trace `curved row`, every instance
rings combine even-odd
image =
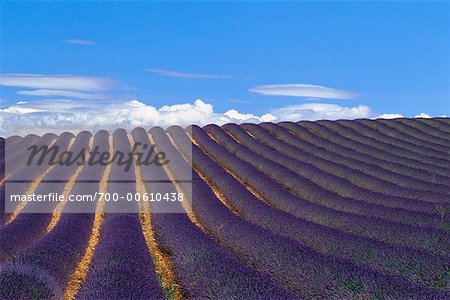
[[[22,252],[20,258],[21,262],[45,272],[54,279],[60,291],[64,290],[76,265],[80,260],[89,240],[94,220],[94,213],[77,213],[79,203],[69,202],[64,208],[64,212],[55,227],[32,246]],[[70,192],[73,194],[80,194],[95,193],[99,187],[99,183],[98,178],[101,178],[105,167],[101,165],[86,165],[82,170],[77,179],[78,181]],[[109,133],[105,131],[101,131],[95,134],[93,145],[94,148],[98,147],[99,151],[108,151],[109,146],[108,143]],[[83,204],[90,207],[92,212],[95,212],[95,202]]]
[[[342,165],[334,164],[332,162],[324,161],[309,153],[302,150],[307,147],[294,147],[276,138],[260,127],[249,124],[245,124],[241,126],[248,131],[257,141],[253,139],[241,129],[237,127],[224,125],[224,128],[240,142],[251,150],[269,159],[273,160],[313,181],[317,184],[340,195],[354,199],[390,207],[404,208],[408,210],[413,210],[434,214],[436,204],[424,201],[415,200],[417,194],[430,197],[433,193],[418,192],[409,190],[366,175]],[[288,140],[294,137],[284,130],[284,128],[268,127],[271,132]],[[389,186],[398,192],[389,193],[386,191],[382,193],[379,191],[385,188],[389,191]],[[436,198],[442,202],[446,200],[446,196],[437,194]],[[354,181],[358,182],[366,181],[359,185],[353,184]],[[344,175],[336,177],[335,173]],[[406,195],[407,197],[398,196],[398,194]],[[379,186],[379,188],[373,188],[373,186]],[[322,167],[325,171],[319,168]]]
[[[407,277],[414,281],[418,281],[432,286],[439,287],[441,277],[450,266],[444,263],[445,258],[438,256],[430,256],[425,253],[401,247],[394,247],[386,243],[376,242],[367,238],[360,237],[300,219],[266,204],[251,193],[236,179],[228,173],[217,163],[210,158],[195,145],[193,145],[186,134],[181,128],[171,127],[168,131],[181,153],[188,153],[192,147],[193,154],[193,165],[223,198],[232,211],[237,211],[240,217],[274,233],[290,238],[323,254],[347,259],[359,265],[363,265],[384,272],[393,273]],[[418,260],[423,261],[421,265],[413,264]]]
[[[319,187],[304,180],[297,186],[293,186],[288,189],[277,180],[291,180],[296,183],[300,180],[297,175],[291,174],[274,163],[249,153],[243,146],[228,140],[232,138],[215,126],[209,125],[205,129],[211,132],[214,130],[214,134],[224,146],[220,146],[210,138],[204,131],[197,127],[191,127],[193,138],[199,145],[205,151],[248,185],[274,204],[277,208],[285,210],[290,213],[313,221],[320,224],[326,224],[354,234],[371,237],[376,239],[388,241],[394,244],[411,246],[441,253],[446,253],[448,246],[447,240],[442,239],[444,234],[442,231],[429,228],[419,228],[364,215],[359,215],[339,210],[349,209],[347,202],[354,203],[350,200],[340,197],[332,193],[321,190]],[[292,194],[293,189],[302,196],[297,197]],[[427,241],[433,240],[432,246]],[[382,214],[383,210],[376,211]],[[227,146],[231,152],[227,151]],[[400,213],[397,217],[401,217]]]
[[[283,289],[265,275],[255,271],[237,260],[228,250],[217,243],[205,232],[191,222],[181,206],[182,213],[160,213],[164,210],[174,212],[179,211],[178,207],[183,205],[177,201],[171,204],[157,202],[151,202],[151,206],[152,216],[153,229],[159,246],[170,254],[177,279],[183,292],[183,296],[190,299],[294,299],[293,295]],[[151,192],[176,192],[176,189],[163,169],[153,165],[141,167],[143,180],[152,181],[147,183],[147,190]],[[150,132],[156,144],[166,150],[166,156],[176,164],[176,152],[167,151],[170,142],[161,128],[153,128]],[[145,130],[133,130],[134,141],[146,142]]]
[[[8,190],[8,194],[20,195],[24,195],[28,192],[32,192],[35,187],[46,173],[51,170],[54,166],[50,164],[51,155],[46,155],[47,159],[44,158],[40,163],[38,159],[35,159],[26,166],[24,162],[24,151],[16,157],[18,161],[18,168],[11,174],[7,178],[4,183]],[[63,133],[57,138],[52,134],[45,135],[37,141],[35,144],[38,148],[42,146],[49,146],[49,152],[54,151],[54,157],[57,157],[63,153],[71,143],[74,137],[71,133]],[[9,223],[14,215],[12,212],[5,214],[7,224]],[[14,166],[14,160],[10,163]],[[51,150],[53,146],[55,146],[54,150]],[[17,208],[21,207],[17,204]]]
[[[277,138],[290,145],[309,152],[314,155],[327,154],[320,149],[329,151],[330,160],[343,163],[347,162],[351,165],[360,166],[359,170],[371,175],[391,182],[401,186],[427,191],[435,191],[443,193],[448,193],[448,187],[450,184],[450,177],[441,176],[424,170],[406,166],[385,158],[386,154],[381,151],[374,149],[371,153],[368,148],[365,153],[359,148],[364,147],[364,145],[332,132],[325,128],[320,131],[321,137],[311,131],[302,127],[298,124],[287,122],[283,122],[273,126],[263,123],[259,126],[269,131]],[[379,154],[374,156],[373,152]],[[327,155],[322,157],[326,159]]]
[[[443,133],[450,134],[450,124],[445,122],[446,119],[436,118],[432,119],[419,119],[419,121],[428,125],[433,128],[432,130],[438,129],[438,134],[441,133]]]
[[[356,129],[344,126],[336,122],[323,122],[320,124],[317,122],[305,122],[304,121],[297,123],[300,125],[318,132],[319,128],[322,127],[326,128],[332,132],[340,134],[348,138],[375,149],[383,151],[386,155],[395,161],[397,161],[413,167],[421,168],[433,173],[437,173],[444,176],[448,176],[449,174],[448,168],[441,166],[442,161],[437,160],[421,156],[411,151],[376,140],[365,136]],[[357,125],[349,125],[353,127]]]
[[[405,294],[416,295],[420,297],[445,297],[439,292],[412,284],[396,276],[384,274],[354,265],[349,262],[322,255],[287,238],[275,235],[252,224],[243,220],[228,210],[216,196],[206,183],[194,172],[192,190],[193,210],[204,227],[223,244],[230,248],[235,254],[252,267],[270,276],[284,286],[301,297],[312,298],[322,298],[369,297],[377,295],[384,297],[389,294],[398,297]],[[357,289],[348,288],[356,284],[362,287]],[[186,183],[181,185],[189,189]],[[168,149],[160,147],[164,152]],[[274,255],[274,253],[282,253],[282,255]],[[174,168],[171,172],[177,172]]]
[[[419,170],[421,170],[416,173],[425,172],[426,177],[433,182],[436,180],[443,184],[450,185],[450,176],[447,169],[428,164],[420,161],[404,157],[391,152],[389,149],[380,149],[370,144],[370,139],[367,139],[365,142],[361,141],[365,138],[360,138],[357,133],[351,131],[343,126],[338,124],[332,129],[316,123],[303,121],[303,122],[297,124],[297,126],[309,131],[325,139],[338,143],[362,153],[372,156],[390,163],[396,163],[407,168],[413,168]],[[286,129],[291,130],[294,134],[296,129],[289,125]],[[429,178],[428,174],[436,174],[436,177]],[[280,123],[281,126],[286,127],[285,123]]]
[[[12,188],[9,193],[27,193],[92,194],[99,191],[119,195],[118,201],[19,204],[13,214],[0,213],[0,298],[7,299],[212,299],[444,299],[450,298],[449,275],[450,236],[448,232],[450,195],[450,168],[446,167],[450,129],[450,119],[401,120],[383,121],[354,121],[247,124],[180,128],[176,126],[168,128],[134,129],[129,136],[124,129],[115,130],[111,138],[106,131],[99,131],[94,138],[86,131],[75,136],[71,134],[0,138],[0,177],[8,179],[0,181],[0,210],[5,204],[5,187]],[[112,151],[124,153],[124,159],[133,158],[130,150],[151,144],[164,154],[168,164],[131,164],[131,170],[118,161],[107,167],[102,164],[80,166],[75,164],[49,166],[47,162],[26,166],[23,158],[29,145],[57,145],[56,157],[67,149],[77,152],[92,146],[100,153],[108,152],[110,140]],[[144,193],[184,193],[184,201],[128,201],[127,194]],[[10,170],[4,170],[7,151]],[[48,213],[34,213],[43,209]]]
[[[450,141],[447,141],[441,137],[434,136],[433,134],[427,133],[410,125],[415,124],[421,124],[418,122],[404,122],[400,119],[401,120],[379,120],[381,124],[385,125],[390,128],[395,130],[393,131],[382,131],[386,134],[392,132],[395,137],[400,139],[400,141],[406,141],[410,142],[411,148],[414,148],[414,144],[419,149],[417,146],[421,146],[425,148],[430,149],[430,152],[426,152],[428,156],[432,153],[437,156],[440,153],[444,153],[449,154]],[[448,157],[442,157],[447,160],[448,160]],[[434,149],[436,151],[431,151]],[[385,128],[383,125],[383,129]]]
[[[363,120],[355,120],[355,122],[343,121],[334,122],[345,127],[350,128],[356,131],[361,135],[375,141],[378,147],[388,147],[388,149],[393,149],[393,152],[397,152],[404,156],[406,156],[432,164],[437,165],[443,165],[448,166],[450,162],[448,159],[448,148],[443,145],[437,145],[409,135],[405,132],[415,129],[400,123],[390,122],[386,123],[385,120],[380,120],[376,122],[372,120]],[[324,121],[318,121],[326,126],[327,126],[328,122]],[[398,127],[403,127],[402,131],[399,131]]]
[[[377,122],[366,120],[355,120],[354,124],[351,124],[347,121],[337,121],[339,124],[356,130],[361,134],[367,137],[380,141],[384,144],[396,148],[405,150],[419,156],[424,160],[439,162],[446,164],[450,163],[448,156],[449,156],[447,147],[440,145],[433,145],[433,143],[425,141],[416,137],[411,136],[405,133],[410,129],[415,129],[400,123],[393,123],[395,122],[384,123],[385,120],[381,120]],[[404,127],[403,131],[399,131],[399,126]]]
[[[440,130],[436,130],[437,128],[430,125],[430,122],[422,122],[426,119],[420,119],[416,120],[412,119],[398,119],[396,121],[411,127],[420,131],[421,134],[430,135],[437,138],[442,139],[444,139],[450,141],[450,133]]]
[[[57,203],[53,201],[46,201],[40,202],[33,201],[29,202],[25,202],[25,206],[19,215],[8,225],[0,229],[1,259],[2,262],[10,260],[19,254],[19,251],[32,244],[45,234],[45,230],[50,222],[52,215],[49,211],[53,211]],[[44,183],[39,184],[36,189],[35,193],[39,195],[47,195],[51,193],[55,193],[62,194],[67,183],[77,167],[76,165],[66,166],[56,165],[43,179]],[[91,137],[90,133],[84,132],[83,134],[79,134],[70,149],[76,150],[87,149]],[[9,178],[5,184],[13,184],[13,187],[8,187],[10,192],[16,195],[23,195],[27,193],[25,184],[8,183]],[[56,144],[61,146],[59,150],[59,154],[63,153],[67,148],[72,137],[71,135],[62,136],[57,140]],[[49,164],[37,165],[33,168],[24,168],[31,171],[24,177],[31,176],[38,176],[38,169],[45,169]]]
[[[273,138],[262,130],[265,129],[282,142],[277,143],[278,148],[284,147],[284,153],[288,153],[292,156],[291,151],[302,155],[293,158],[302,161],[307,161],[326,172],[348,180],[353,184],[361,188],[390,196],[395,196],[415,201],[428,202],[431,204],[440,204],[449,202],[449,194],[448,185],[427,183],[408,177],[386,172],[377,167],[373,167],[364,162],[359,162],[352,159],[343,158],[340,154],[329,151],[317,146],[312,145],[297,138],[287,130],[273,124],[265,124],[260,125],[263,129],[258,130],[258,137],[267,139]]]
[[[111,168],[107,190],[111,194],[116,193],[120,196],[116,203],[105,202],[105,211],[114,210],[118,213],[106,213],[100,229],[100,238],[91,261],[86,278],[75,297],[77,299],[164,299],[164,293],[157,279],[154,265],[143,235],[138,214],[121,213],[122,210],[126,211],[128,203],[121,201],[120,197],[136,192],[135,185],[134,166],[127,172],[116,161]],[[131,148],[126,131],[118,128],[113,134],[114,152],[120,151],[124,153],[129,153]]]

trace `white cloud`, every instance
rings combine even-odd
[[[174,77],[182,78],[197,79],[201,78],[206,79],[222,79],[230,78],[232,77],[228,76],[213,74],[204,74],[188,73],[172,70],[163,69],[155,68],[148,68],[150,69],[145,69],[144,71],[158,74],[163,76]]]
[[[242,114],[237,111],[238,110],[232,109],[224,113],[224,115],[230,118],[236,120],[235,123],[248,122],[256,123],[259,122],[271,122],[276,120],[277,118],[271,114],[265,114],[260,117],[256,116],[252,114]]]
[[[30,113],[39,112],[40,110],[32,108],[23,107],[19,106],[12,106],[5,109],[0,109],[0,114],[4,113],[19,114],[19,115],[26,114]],[[16,104],[20,104],[19,102]]]
[[[64,43],[72,44],[85,45],[95,45],[96,43],[96,42],[88,40],[78,39],[66,39],[68,40],[63,40]]]
[[[197,100],[192,103],[187,103],[163,106],[159,108],[135,100],[122,102],[107,102],[100,100],[94,101],[58,99],[60,100],[42,100],[30,102],[19,102],[0,111],[0,135],[7,136],[15,134],[22,135],[32,133],[41,135],[48,132],[60,133],[65,131],[78,132],[82,130],[96,131],[100,129],[106,129],[111,131],[119,127],[131,129],[137,126],[142,126],[149,128],[156,125],[164,127],[175,125],[185,126],[195,124],[202,126],[207,124],[214,123],[219,125],[231,122],[236,123],[250,122],[255,123],[269,121],[273,122],[326,119],[349,119],[366,117],[370,116],[370,110],[367,106],[346,107],[330,104],[314,103],[290,106],[273,110],[261,116],[241,113],[233,108],[223,113],[215,112],[212,105],[201,100]]]
[[[428,114],[424,113],[420,113],[420,114],[413,116],[416,118],[430,118],[432,117]]]
[[[387,114],[383,114],[373,117],[373,119],[392,119],[401,118],[405,118],[405,116],[401,114],[395,113],[385,113]],[[426,113],[421,113],[416,115],[415,114],[414,118],[432,118],[434,117]],[[440,115],[439,117],[447,118],[446,117],[448,116],[444,115]]]
[[[17,91],[16,93],[20,95],[35,96],[43,96],[47,97],[51,96],[75,98],[79,99],[83,99],[102,100],[107,98],[107,96],[103,94],[93,93],[87,93],[72,91],[61,90],[57,90],[39,89],[41,90],[23,91]]]
[[[30,88],[64,90],[85,91],[89,92],[109,90],[114,85],[114,81],[108,78],[100,77],[79,76],[67,75],[53,75],[31,74],[0,74],[0,86],[6,86]]]
[[[351,92],[317,85],[307,84],[277,84],[275,85],[263,85],[254,87],[248,90],[251,92],[256,93],[263,95],[284,96],[304,97],[313,98],[340,99],[351,99],[356,97],[356,94]]]
[[[391,119],[400,118],[404,118],[404,116],[400,114],[394,113],[388,114],[390,113],[385,113],[387,114],[382,114],[375,117],[373,118],[376,119]]]
[[[276,119],[276,121],[288,121],[311,120],[315,120],[326,119],[330,120],[364,118],[370,117],[371,112],[369,107],[362,105],[351,107],[346,107],[334,104],[316,103],[307,103],[309,104],[294,105],[272,110],[270,112]]]

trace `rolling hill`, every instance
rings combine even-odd
[[[2,164],[0,234],[0,299],[450,299],[450,118],[433,119],[353,120],[216,125],[143,129],[89,132],[84,131],[77,134],[12,136],[1,140]],[[136,155],[133,146],[154,145],[156,150],[165,154],[166,164],[136,164],[136,156],[128,166],[119,163],[51,164],[26,165],[27,149],[33,146],[58,146],[57,154],[62,155],[67,149],[76,154],[83,150],[109,154],[120,153]],[[63,196],[100,193],[117,196],[118,201],[88,201],[80,208],[79,202],[23,201],[5,214],[9,194],[42,195],[53,193]]]

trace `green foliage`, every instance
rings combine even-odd
[[[355,279],[353,280],[345,281],[343,289],[347,291],[350,291],[356,294],[361,292],[365,290],[366,288],[365,284],[360,280],[359,279]]]
[[[176,291],[175,287],[171,284],[168,285],[168,286],[164,288],[164,290],[165,296],[167,300],[175,300],[176,298]]]
[[[438,274],[433,280],[433,286],[437,288],[445,288],[448,286],[448,282],[450,277],[450,268],[447,267],[444,271]]]

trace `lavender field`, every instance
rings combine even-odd
[[[56,134],[15,136],[1,140],[0,286],[0,299],[417,299],[450,299],[450,118],[419,119],[414,119],[293,122],[250,124],[234,124],[160,128],[107,131]],[[84,193],[107,192],[122,195],[149,192],[174,194],[188,191],[190,206],[178,201],[130,202],[126,204],[139,206],[136,213],[107,213],[108,203],[89,203],[92,213],[63,213],[75,208],[76,203],[46,203],[49,213],[34,213],[38,202],[28,202],[12,212],[5,212],[7,186],[25,175],[33,179],[15,187],[17,193]],[[104,152],[130,152],[135,143],[152,143],[171,160],[166,167],[133,164],[128,171],[118,164],[106,165],[37,166],[30,171],[21,154],[32,145],[59,145],[61,151],[96,148]],[[192,168],[192,181],[176,180],[179,172]],[[41,181],[54,181],[50,188]]]

